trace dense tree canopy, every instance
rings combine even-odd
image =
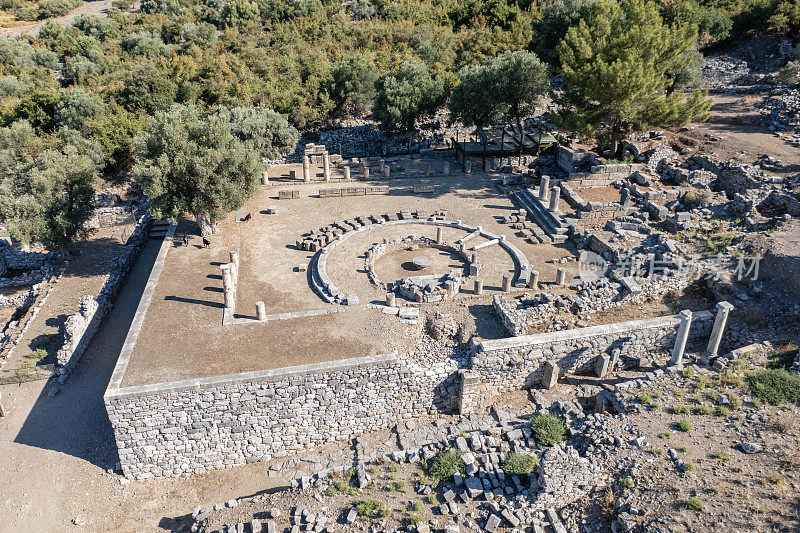
[[[261,166],[257,154],[232,132],[229,120],[221,114],[203,114],[196,106],[176,104],[166,111],[159,112],[135,141],[137,163],[133,168],[133,174],[151,200],[151,209],[156,217],[174,220],[186,213],[196,216],[203,235],[215,231],[215,220],[240,207],[255,190]]]
[[[13,237],[26,244],[40,242],[50,249],[65,249],[76,238],[85,236],[88,232],[84,224],[91,215],[94,196],[93,184],[97,177],[97,169],[101,159],[99,151],[73,130],[63,130],[57,135],[45,140],[37,136],[30,124],[24,121],[18,121],[9,127],[0,129],[0,217]]]
[[[702,61],[700,50],[745,34],[776,32],[793,36],[800,28],[800,0],[671,0],[648,4],[626,0],[357,0],[347,4],[315,0],[142,0],[140,11],[126,12],[131,1],[118,0],[105,17],[83,14],[67,27],[48,19],[37,36],[19,38],[0,37],[0,128],[20,128],[23,120],[35,135],[28,140],[39,155],[26,163],[25,176],[5,181],[6,208],[0,218],[17,216],[26,181],[47,174],[52,201],[41,200],[43,212],[63,201],[62,191],[83,180],[101,152],[100,172],[110,175],[131,169],[136,152],[141,159],[136,170],[180,176],[191,168],[156,164],[148,151],[134,150],[133,138],[149,138],[173,117],[162,151],[178,156],[181,130],[205,131],[216,140],[210,145],[189,146],[199,169],[216,167],[208,157],[225,146],[245,150],[226,163],[246,173],[235,179],[230,172],[217,202],[171,192],[174,201],[154,205],[169,217],[182,207],[202,216],[216,216],[239,202],[232,183],[246,196],[251,175],[247,158],[272,158],[291,149],[298,130],[313,130],[372,112],[387,132],[409,133],[417,120],[431,115],[451,97],[449,106],[455,117],[480,129],[502,116],[519,123],[548,89],[547,70],[531,50],[565,78],[560,124],[583,134],[609,141],[648,126],[679,124],[702,113],[706,105],[701,94],[680,92],[697,85]],[[6,10],[22,20],[41,19],[74,6],[77,0],[49,0],[36,3],[18,2]],[[42,168],[45,151],[54,168],[67,164],[85,173],[55,183]],[[60,247],[69,225],[63,220],[56,225],[66,230],[42,237]],[[789,83],[798,79],[796,61],[781,74]],[[73,153],[69,146],[93,147],[91,152],[81,149]],[[29,229],[19,235],[45,235]]]
[[[387,73],[376,82],[377,96],[373,110],[373,117],[380,122],[382,128],[389,132],[410,132],[419,118],[432,115],[444,102],[445,98],[443,80],[436,76],[431,76],[426,66],[420,62],[404,62],[396,73]]]
[[[664,125],[682,125],[706,112],[710,106],[706,95],[700,91],[684,94],[670,91],[675,80],[666,74],[686,68],[690,58],[689,53],[696,44],[695,28],[681,25],[665,26],[654,3],[641,0],[600,0],[592,5],[588,15],[570,29],[558,49],[564,78],[564,90],[557,102],[561,107],[555,118],[558,124],[568,130],[606,142],[623,140],[630,133]]]

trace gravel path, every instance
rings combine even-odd
[[[52,19],[66,26],[71,24],[75,18],[83,14],[96,14],[102,17],[107,15],[107,12],[112,5],[112,0],[100,0],[86,2],[64,16]],[[45,20],[13,27],[0,28],[0,35],[12,37],[18,37],[24,35],[31,35],[36,36],[43,25]]]

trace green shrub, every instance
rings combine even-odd
[[[698,202],[697,195],[692,191],[688,191],[684,196],[682,201],[685,205],[690,206],[695,204]]]
[[[687,379],[691,378],[695,376],[696,372],[693,368],[689,367],[687,367],[682,370],[682,376]]]
[[[409,520],[413,526],[421,522],[423,519],[422,515],[419,514],[414,512],[410,512],[408,516],[409,516]]]
[[[699,512],[703,511],[705,504],[700,498],[696,497],[690,497],[687,501],[687,507],[691,510]]]
[[[671,412],[674,414],[688,414],[691,410],[691,409],[688,405],[684,405],[682,404],[680,405],[676,405],[671,408]]]
[[[731,409],[725,406],[719,406],[717,409],[717,415],[721,417],[726,418],[731,415]]]
[[[682,419],[682,420],[678,422],[678,427],[681,431],[686,432],[690,432],[693,430],[693,426],[692,422],[688,419]]]
[[[775,405],[777,405],[788,402],[796,402],[800,401],[800,375],[792,374],[783,369],[765,369],[748,375],[748,383],[753,394],[762,401]]]
[[[640,403],[647,406],[649,408],[654,410],[659,408],[660,404],[656,402],[650,394],[646,392],[641,392],[637,397]]]
[[[466,466],[462,459],[462,452],[456,448],[452,448],[441,452],[432,460],[429,469],[428,474],[437,479],[440,483],[450,480],[455,473],[464,471]]]
[[[403,492],[404,494],[408,490],[406,481],[402,480],[398,481],[393,484],[393,490],[399,492]]]
[[[709,415],[713,413],[714,409],[710,406],[705,405],[701,405],[697,407],[693,410],[698,414],[705,415]]]
[[[435,505],[438,501],[436,495],[433,493],[431,493],[427,498],[427,502],[431,505]]]
[[[538,464],[538,457],[514,452],[510,454],[508,458],[502,466],[504,473],[509,476],[512,475],[526,475],[531,473],[535,469]]]
[[[47,357],[48,353],[46,349],[42,348],[38,348],[25,356],[25,357],[29,359],[41,360]]]
[[[620,480],[620,484],[626,488],[630,488],[629,489],[634,487],[634,482],[631,477],[622,477]]]
[[[414,511],[418,512],[422,509],[422,505],[421,502],[417,501],[416,501],[412,503],[411,504],[411,510]]]
[[[354,505],[359,517],[364,518],[371,518],[384,510],[384,503],[379,500],[370,497],[369,499],[357,501]]]
[[[700,374],[702,375],[698,375],[693,384],[694,388],[699,390],[707,388],[711,384],[707,376]]]
[[[549,413],[534,416],[531,421],[531,425],[538,445],[544,447],[551,446],[563,441],[566,437],[566,425],[564,420]]]

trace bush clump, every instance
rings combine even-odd
[[[678,422],[678,428],[682,431],[687,433],[692,431],[693,430],[693,426],[692,422],[688,419],[683,419]]]
[[[452,448],[441,452],[433,459],[428,470],[428,474],[435,478],[440,482],[448,481],[458,472],[463,472],[465,469],[465,464],[463,460],[461,451],[455,448]]]
[[[549,413],[546,413],[532,417],[531,424],[537,443],[542,447],[546,447],[554,445],[566,439],[566,425],[564,420]]]
[[[364,518],[371,518],[380,513],[384,510],[384,503],[379,500],[372,498],[362,500],[355,502],[354,506],[359,517]]]
[[[508,458],[502,466],[504,473],[509,476],[512,475],[528,475],[535,469],[538,464],[538,457],[514,452],[510,454]]]
[[[687,501],[687,507],[691,510],[700,512],[704,510],[705,504],[701,499],[697,497],[690,497]]]
[[[753,373],[748,376],[748,383],[753,394],[762,401],[775,405],[777,405],[788,402],[796,402],[800,401],[800,375],[792,374],[783,369],[767,369]]]

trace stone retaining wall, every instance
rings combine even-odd
[[[136,260],[149,231],[151,220],[150,216],[146,214],[142,218],[126,243],[126,247],[115,261],[114,266],[108,274],[106,279],[96,297],[92,295],[86,295],[80,298],[79,312],[67,318],[64,327],[64,343],[57,353],[58,372],[60,376],[66,376],[82,355],[105,316],[111,309],[115,298],[132,266]]]
[[[592,165],[597,164],[598,160],[594,154],[586,152],[576,151],[564,146],[558,146],[556,153],[556,162],[564,171],[570,173],[576,171],[576,167],[587,165]]]
[[[346,441],[367,431],[389,427],[401,420],[452,407],[456,402],[457,376],[451,371],[422,371],[394,354],[389,354],[234,375],[128,388],[109,388],[104,398],[109,417],[114,428],[122,469],[126,476],[138,478],[203,472],[208,469],[271,459],[303,451],[333,441]]]
[[[104,397],[104,403],[114,430],[121,465],[125,476],[141,479],[186,473],[195,473],[236,464],[268,460],[309,449],[334,440],[347,440],[367,431],[389,427],[402,419],[455,408],[458,401],[458,361],[438,353],[429,354],[423,364],[394,354],[366,357],[271,370],[140,386],[121,387],[125,372],[172,241],[172,232],[168,232],[152,270]]]
[[[610,186],[613,182],[621,180],[627,180],[633,173],[645,170],[645,165],[641,164],[606,164],[602,165],[595,165],[591,167],[589,172],[572,172],[569,174],[568,183],[575,188],[591,188],[606,187]]]
[[[561,373],[580,373],[593,369],[598,357],[618,349],[620,356],[635,356],[672,348],[677,328],[681,321],[678,315],[669,316],[559,331],[497,340],[486,340],[477,344],[472,355],[469,375],[479,378],[474,383],[496,394],[529,387],[540,382],[547,362],[552,362],[559,368]],[[714,315],[708,311],[694,313],[691,331],[692,336],[708,335]]]

